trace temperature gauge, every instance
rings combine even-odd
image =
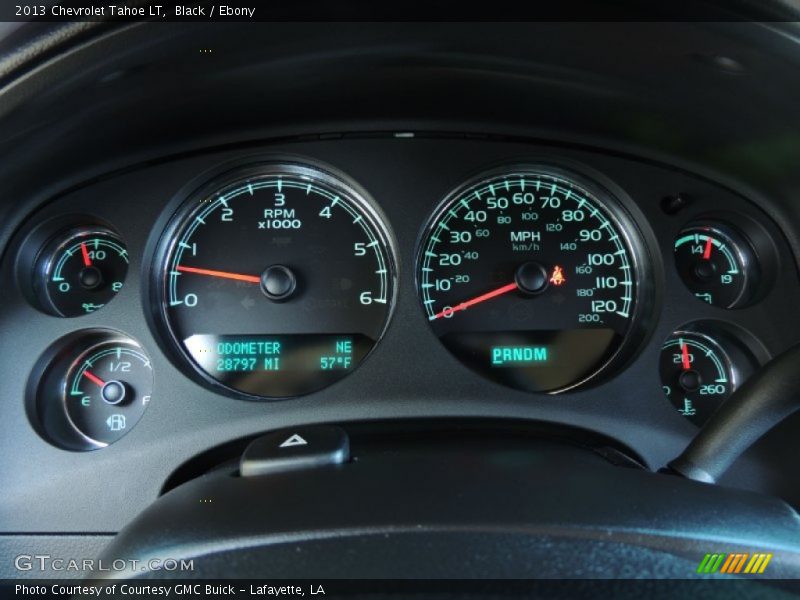
[[[691,226],[681,231],[674,244],[675,261],[678,272],[685,285],[698,298],[712,305],[728,309],[741,307],[751,301],[759,270],[754,251],[745,238],[730,227],[715,224]]]
[[[125,246],[119,237],[105,227],[72,229],[55,237],[43,248],[36,260],[36,293],[41,305],[49,312],[61,317],[72,317],[94,312],[111,300],[122,288],[128,268],[128,255]]]
[[[660,358],[660,376],[665,395],[681,415],[698,426],[702,425],[719,406],[726,400],[752,371],[755,365],[753,356],[735,340],[722,332],[706,333],[681,329],[673,333],[662,346]]]
[[[112,332],[94,331],[82,334],[80,338],[59,343],[49,352],[41,379],[34,372],[31,381],[38,380],[38,387],[35,393],[40,423],[51,440],[68,449],[89,450],[104,447],[117,441],[134,427],[143,415],[150,401],[153,382],[152,367],[149,359],[140,346],[129,338]]]

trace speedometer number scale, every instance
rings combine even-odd
[[[459,189],[447,197],[434,216],[420,250],[418,269],[419,294],[427,317],[437,336],[458,359],[490,379],[527,391],[556,392],[575,387],[599,373],[615,358],[629,333],[637,307],[637,262],[622,220],[629,222],[614,198],[602,188],[573,174],[551,169],[501,172]]]

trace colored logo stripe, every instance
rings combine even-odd
[[[744,566],[745,562],[749,556],[749,554],[745,554],[733,553],[734,554],[729,554],[727,559],[720,570],[721,573],[726,573],[730,574],[739,573]]]
[[[751,555],[747,553],[731,553],[729,554],[706,554],[698,566],[697,573],[706,574],[720,573],[727,574],[737,574],[741,573],[750,574],[763,574],[773,555],[774,554],[759,553],[755,553]]]
[[[764,572],[773,555],[771,554],[754,554],[744,571],[745,573],[760,574]]]
[[[726,555],[722,554],[706,554],[697,569],[697,573],[716,573]]]

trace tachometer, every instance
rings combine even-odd
[[[466,365],[490,379],[526,391],[551,393],[570,389],[593,378],[620,357],[638,314],[639,268],[635,228],[618,201],[605,188],[574,173],[550,167],[521,167],[488,174],[452,192],[434,214],[420,247],[417,278],[422,305],[433,330],[447,348]]]
[[[394,263],[386,229],[365,194],[339,177],[314,167],[292,164],[266,164],[236,173],[196,194],[184,204],[166,235],[157,292],[159,315],[181,355],[205,382],[255,398],[285,398],[316,391],[346,376],[362,361],[381,337],[392,307],[394,290]]]

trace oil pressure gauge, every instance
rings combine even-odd
[[[35,262],[34,282],[36,295],[40,305],[49,313],[64,317],[73,317],[94,312],[111,300],[122,288],[128,268],[128,256],[126,247],[119,237],[106,227],[77,227],[57,234],[44,245]]]

